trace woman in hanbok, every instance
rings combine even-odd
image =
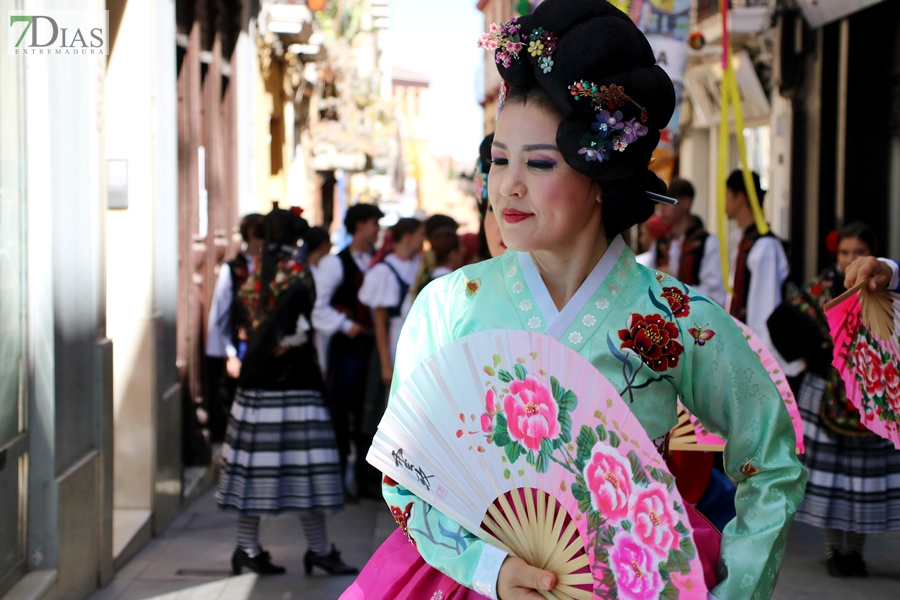
[[[859,412],[848,400],[840,372],[832,366],[834,348],[823,306],[845,291],[844,281],[849,265],[857,258],[877,254],[877,240],[874,232],[867,224],[852,223],[838,231],[837,262],[826,269],[800,292],[789,297],[768,320],[773,343],[787,360],[804,359],[807,366],[796,398],[803,418],[805,451],[802,460],[809,472],[806,495],[797,512],[798,520],[822,529],[829,575],[839,577],[868,575],[862,552],[867,535],[900,530],[900,455],[891,442],[875,435],[868,430]]]
[[[315,566],[331,574],[354,574],[358,570],[345,564],[326,534],[325,512],[337,512],[344,505],[338,453],[332,423],[323,398],[323,381],[316,355],[310,322],[314,291],[310,272],[293,258],[304,222],[290,211],[276,209],[264,218],[265,243],[258,268],[241,289],[240,336],[247,344],[223,449],[224,465],[219,479],[218,507],[238,514],[237,546],[231,559],[233,574],[240,574],[245,567],[261,575],[285,573],[285,568],[272,563],[270,555],[259,544],[260,516],[291,512],[298,513],[308,546],[303,563],[308,575]]]
[[[718,305],[670,277],[639,266],[620,233],[650,216],[655,206],[646,193],[665,194],[665,186],[648,168],[651,154],[674,111],[675,95],[671,81],[657,65],[649,43],[625,14],[603,0],[546,0],[529,16],[493,27],[482,39],[484,47],[496,49],[500,72],[509,87],[493,142],[489,194],[508,251],[500,257],[468,266],[429,285],[417,298],[400,338],[392,387],[394,392],[423,360],[449,342],[475,332],[497,329],[535,331],[551,336],[583,355],[615,386],[649,435],[662,448],[676,420],[678,399],[713,432],[727,440],[724,463],[727,474],[737,483],[736,518],[722,531],[720,555],[703,554],[710,544],[697,538],[702,528],[691,519],[712,596],[724,600],[769,599],[775,584],[791,519],[804,494],[805,472],[797,460],[792,425],[779,392],[731,318]],[[387,477],[383,494],[400,527],[372,558],[343,600],[488,598],[541,600],[537,590],[552,590],[556,577],[483,541]]]

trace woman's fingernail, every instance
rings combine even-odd
[[[542,587],[548,590],[551,584],[551,578],[548,574],[542,578]]]

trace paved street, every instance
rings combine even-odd
[[[240,577],[228,577],[229,561],[234,545],[235,517],[217,510],[211,489],[184,511],[163,536],[156,538],[122,569],[108,587],[93,594],[89,600],[245,600],[250,598],[272,600],[335,600],[352,581],[353,577],[331,578],[318,574],[308,578],[303,574],[302,559],[305,549],[299,522],[290,516],[265,519],[262,526],[262,541],[277,563],[287,566],[288,573],[283,576],[260,578],[248,573]],[[774,598],[778,600],[896,600],[900,586],[900,533],[870,538],[866,557],[871,575],[868,579],[839,580],[826,576],[818,530],[799,524],[793,528],[780,580]],[[384,505],[375,501],[364,501],[329,519],[330,534],[348,562],[361,566],[378,545],[393,531],[395,525]]]

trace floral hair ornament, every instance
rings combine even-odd
[[[498,97],[498,103],[496,119],[499,119],[500,114],[505,104],[509,88],[505,80],[501,79],[500,87]]]
[[[601,110],[614,111],[629,102],[641,111],[640,121],[645,124],[648,117],[646,109],[625,93],[624,87],[613,84],[601,86],[582,80],[571,85],[568,89],[576,101],[580,100],[582,97],[589,98],[594,110],[601,111]]]
[[[538,63],[543,73],[548,75],[552,70],[554,63],[552,57],[556,50],[558,38],[555,33],[546,31],[540,27],[533,30],[530,36],[530,41],[528,47],[528,51],[530,55],[538,60]]]
[[[495,62],[507,68],[511,68],[512,60],[519,60],[519,54],[525,47],[524,41],[528,38],[521,34],[521,28],[517,19],[513,18],[509,22],[500,24],[494,23],[490,25],[489,31],[482,34],[478,41],[478,47],[491,51],[497,51],[495,55]]]

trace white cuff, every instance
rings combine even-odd
[[[225,346],[225,351],[226,357],[230,358],[237,357],[238,355],[237,349],[231,344],[230,343]]]
[[[345,319],[340,326],[340,331],[346,335],[348,335],[355,324],[353,320],[349,319]]]
[[[301,314],[297,322],[295,333],[284,337],[280,340],[280,345],[285,346],[298,347],[303,345],[309,340],[308,332],[310,331],[311,327],[305,316]]]
[[[896,292],[900,291],[900,269],[900,265],[898,265],[897,261],[885,258],[879,258],[878,260],[886,264],[891,268],[892,276],[887,287],[888,291]]]
[[[497,582],[500,570],[504,562],[508,555],[508,553],[490,544],[485,544],[473,577],[473,589],[479,593],[493,600],[498,600],[497,589]]]

